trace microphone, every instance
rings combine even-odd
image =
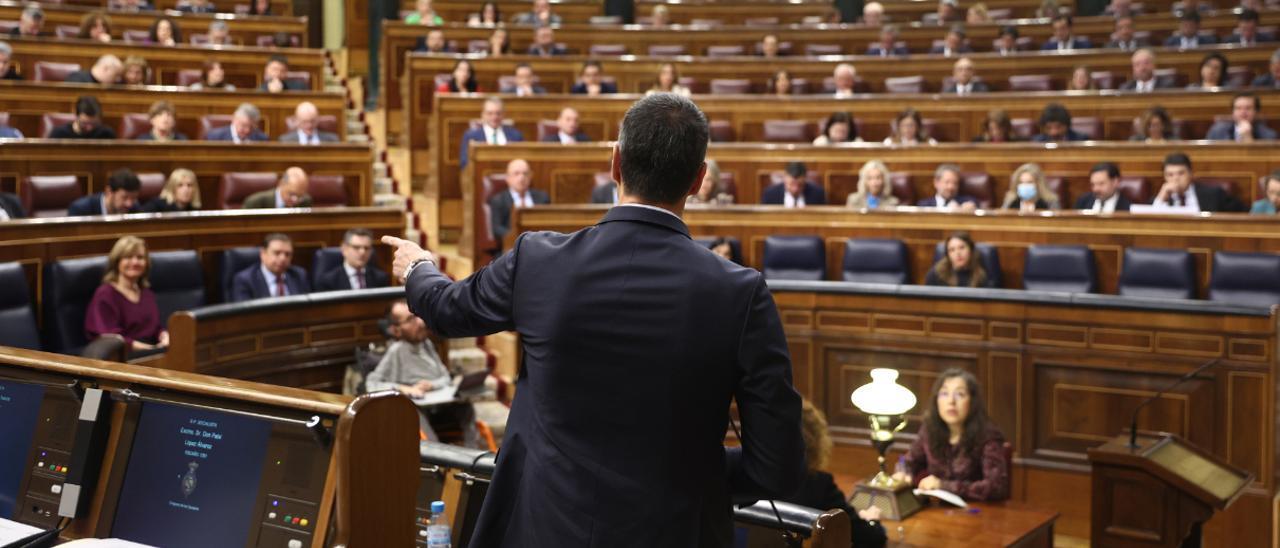
[[[1142,402],[1134,411],[1131,420],[1129,448],[1135,450],[1138,446],[1136,441],[1137,435],[1137,422],[1139,413],[1144,407],[1158,399],[1168,391],[1193,378],[1200,373],[1219,363],[1221,359],[1213,359],[1201,365],[1195,369],[1187,373]]]

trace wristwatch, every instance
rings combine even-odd
[[[439,267],[434,260],[428,257],[417,259],[411,262],[409,266],[406,270],[403,279],[407,281],[414,269],[418,266],[423,263],[429,263],[435,266]]]

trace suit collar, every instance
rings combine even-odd
[[[597,225],[617,221],[642,222],[663,227],[689,237],[688,229],[685,223],[679,218],[672,214],[643,207],[620,206],[611,208]]]

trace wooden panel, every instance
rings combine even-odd
[[[306,17],[258,16],[223,14],[198,14],[184,13],[176,18],[184,43],[190,43],[190,35],[206,33],[210,23],[215,20],[225,21],[232,40],[238,45],[256,45],[259,36],[272,35],[277,32],[285,32],[299,38],[301,47],[307,47]],[[133,13],[113,10],[108,13],[114,38],[123,43],[123,31],[149,31],[158,14],[154,12]],[[58,26],[79,26],[84,15],[97,9],[83,6],[62,6],[48,4],[41,6],[45,14],[44,29],[50,32]],[[0,2],[0,20],[17,21],[23,9],[23,3],[6,0]]]

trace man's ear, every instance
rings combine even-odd
[[[705,161],[701,165],[696,176],[686,194],[688,196],[696,195],[700,190],[702,182],[705,179],[707,170],[707,165]]]
[[[622,184],[620,166],[621,161],[620,158],[620,148],[616,143],[612,150],[611,156],[610,175],[613,181],[617,183],[620,189]]]

